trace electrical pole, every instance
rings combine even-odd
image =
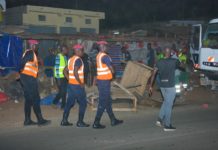
[[[77,10],[79,5],[78,3],[78,0],[76,0],[75,2],[75,6]]]

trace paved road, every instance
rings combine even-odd
[[[218,105],[210,104],[208,109],[203,109],[200,105],[184,106],[175,107],[174,112],[173,121],[177,128],[177,132],[164,132],[161,128],[154,126],[154,123],[158,112],[158,108],[148,108],[139,110],[137,113],[124,112],[116,114],[126,122],[122,125],[117,127],[112,127],[109,125],[109,121],[106,115],[104,117],[102,122],[107,125],[107,128],[103,130],[96,130],[89,128],[84,129],[73,127],[59,127],[60,118],[54,117],[52,125],[48,127],[29,127],[25,128],[21,126],[9,127],[4,127],[0,129],[0,150],[41,150],[45,149],[54,150],[77,150],[81,149],[98,150],[105,150],[109,149],[122,150],[144,150],[142,149],[151,150],[214,150],[218,149]],[[91,123],[91,121],[94,117],[95,113],[91,112],[87,114],[86,120]],[[76,117],[70,121],[75,121]],[[17,124],[22,124],[22,122],[18,122]]]

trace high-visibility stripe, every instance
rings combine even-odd
[[[36,73],[38,72],[30,68],[25,67],[27,68],[24,69],[32,72]]]
[[[108,68],[97,68],[97,71],[104,71],[108,70]]]
[[[99,72],[98,75],[106,75],[112,73],[109,71],[107,72]]]
[[[28,66],[37,67],[35,64],[30,64],[28,63],[24,66]]]
[[[64,66],[59,66],[61,67],[57,67],[57,69],[64,69],[66,67]],[[56,68],[56,67],[55,66],[55,68]]]

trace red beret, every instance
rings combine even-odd
[[[35,44],[33,45],[38,44],[40,43],[36,40],[31,39],[27,41],[29,42],[28,43],[31,45]]]
[[[97,44],[100,45],[106,45],[109,44],[105,41],[98,41]]]
[[[77,44],[73,46],[73,49],[78,50],[79,49],[83,49],[83,46],[81,44]]]

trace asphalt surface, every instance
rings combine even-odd
[[[21,121],[15,123],[11,126],[4,126],[0,128],[0,150],[42,150],[46,149],[53,150],[82,150],[86,149],[93,150],[105,150],[109,149],[122,150],[197,150],[214,150],[218,149],[218,104],[209,104],[209,107],[204,108],[200,104],[186,105],[175,107],[173,111],[173,123],[178,129],[174,132],[164,132],[162,128],[154,126],[158,114],[159,108],[148,108],[150,107],[140,108],[137,113],[125,112],[117,112],[116,116],[124,120],[124,124],[116,127],[111,127],[109,120],[106,114],[103,116],[102,124],[106,124],[107,128],[102,130],[95,130],[91,128],[79,128],[75,127],[77,111],[75,109],[71,114],[70,121],[74,123],[74,127],[60,127],[60,116],[51,118],[53,122],[50,126],[44,127],[23,127]],[[86,117],[86,121],[91,124],[95,115],[95,112],[88,111]]]

